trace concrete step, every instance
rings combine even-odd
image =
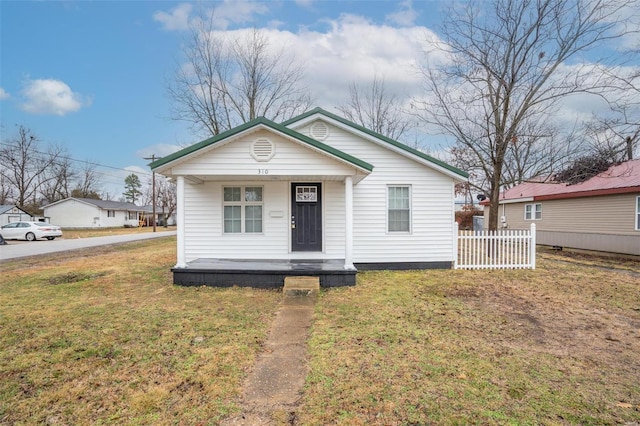
[[[305,276],[290,276],[285,278],[283,292],[285,296],[316,296],[319,294],[320,286],[320,282],[319,277]]]

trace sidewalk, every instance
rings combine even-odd
[[[277,313],[269,333],[263,352],[258,358],[245,383],[242,398],[243,413],[220,423],[225,426],[232,425],[258,425],[295,424],[295,414],[308,371],[307,348],[306,340],[313,321],[314,305],[318,297],[310,296],[293,296],[285,295],[282,306]]]

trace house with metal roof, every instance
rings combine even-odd
[[[562,247],[627,254],[640,255],[640,160],[636,159],[611,166],[608,170],[580,183],[573,184],[550,182],[526,182],[509,189],[502,193],[499,202],[502,227],[517,229],[528,229],[531,223],[536,223],[538,244]],[[488,206],[485,206],[485,217],[488,217]]]
[[[284,277],[294,275],[317,275],[322,286],[354,285],[357,270],[376,269],[451,268],[454,257],[454,185],[469,178],[466,173],[407,146],[321,109],[317,108],[280,124],[261,117],[151,163],[151,170],[175,180],[177,184],[177,262],[173,270],[175,284],[228,286],[233,285],[282,286]]]
[[[71,197],[47,205],[43,207],[44,215],[49,218],[49,222],[65,228],[119,227],[128,226],[137,227],[145,209],[128,202],[122,202],[84,198]]]

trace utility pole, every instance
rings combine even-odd
[[[156,172],[152,171],[152,211],[153,229],[154,234],[156,231],[156,190],[155,173]],[[153,163],[156,159],[156,158],[155,154],[151,154],[153,156],[144,158],[146,160],[151,160]]]

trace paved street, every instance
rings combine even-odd
[[[57,239],[52,241],[44,240],[39,240],[34,242],[16,241],[7,241],[8,245],[0,245],[0,260],[5,260],[23,257],[46,254],[64,251],[80,249],[112,244],[142,240],[176,235],[176,231],[164,231],[162,232],[110,236],[69,239]]]

